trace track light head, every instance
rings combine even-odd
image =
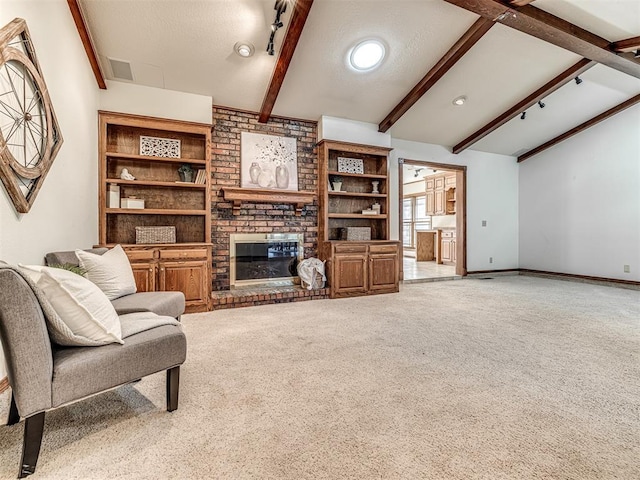
[[[270,25],[271,33],[269,41],[266,50],[271,57],[275,54],[274,43],[274,38],[276,31],[284,26],[284,25],[280,18],[282,14],[286,11],[288,2],[290,0],[276,0],[274,7],[276,14],[274,22]]]
[[[525,120],[526,116],[526,110],[524,113],[523,111],[520,117],[521,120]]]
[[[575,77],[575,83],[578,85],[580,85],[583,81],[579,76],[577,77]]]
[[[544,108],[545,108],[546,104],[541,101],[538,101],[538,104],[541,109]]]

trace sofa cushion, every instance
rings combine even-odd
[[[49,267],[20,265],[25,273],[29,275],[36,285],[40,288],[62,322],[60,325],[50,323],[48,327],[57,329],[50,335],[55,342],[62,345],[85,345],[90,346],[103,345],[114,342],[122,343],[122,338],[120,320],[112,304],[100,289],[88,279],[67,270]]]
[[[114,344],[98,347],[58,348],[53,352],[52,406],[56,407],[68,402],[103,391],[159,371],[158,366],[162,364],[161,370],[182,364],[186,357],[186,339],[180,324],[171,318],[172,323],[147,330],[127,337],[123,345]]]
[[[143,292],[137,293],[112,300],[113,305],[119,315],[130,313],[147,311],[155,313],[162,316],[167,316],[176,318],[183,314],[185,309],[185,295],[181,292],[164,291],[162,292]]]
[[[127,256],[121,245],[117,245],[102,255],[76,249],[75,253],[79,260],[80,267],[86,270],[86,277],[100,288],[111,301],[125,295],[136,293],[136,284],[131,265]]]

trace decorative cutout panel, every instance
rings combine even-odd
[[[363,160],[354,158],[342,157],[337,157],[338,165],[338,172],[344,173],[363,174],[364,172],[364,167]]]
[[[146,136],[140,136],[140,155],[161,157],[168,158],[180,158],[181,152],[181,144],[180,140]]]

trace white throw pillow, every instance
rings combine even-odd
[[[107,344],[116,342],[123,344],[120,320],[112,304],[102,291],[93,283],[87,279],[75,273],[62,269],[49,267],[20,265],[23,269],[43,292],[57,314],[75,336],[90,340],[89,344]]]
[[[81,267],[86,270],[86,277],[99,287],[109,300],[113,300],[129,294],[134,294],[137,290],[133,273],[128,257],[120,245],[116,245],[115,247],[100,255],[80,250],[75,251]]]

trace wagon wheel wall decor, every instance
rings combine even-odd
[[[40,69],[25,20],[16,18],[0,30],[0,178],[17,211],[21,213],[27,213],[32,205],[63,141],[43,76]]]

